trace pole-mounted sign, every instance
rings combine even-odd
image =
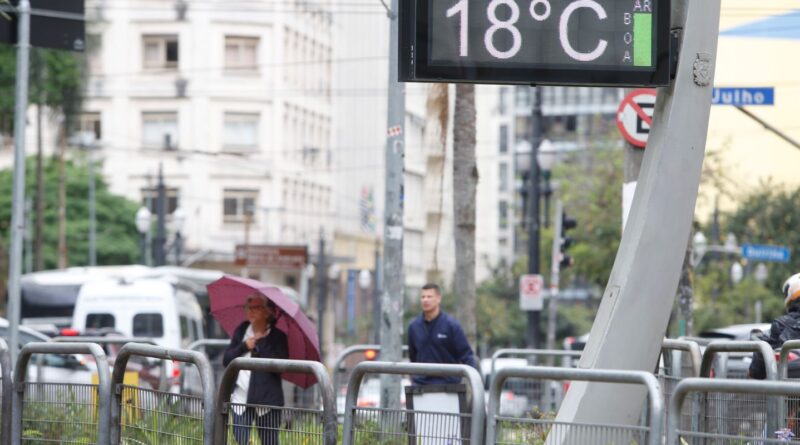
[[[616,122],[619,129],[624,138],[632,145],[639,148],[645,148],[651,128],[653,124],[653,118],[656,99],[656,89],[638,89],[625,96],[617,111]]]
[[[400,14],[399,76],[401,81],[579,85],[648,86],[666,86],[670,79],[670,2],[666,0],[493,0],[485,1],[455,0],[409,0],[402,3]]]

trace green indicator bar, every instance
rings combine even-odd
[[[634,40],[633,44],[634,48],[634,66],[644,66],[648,67],[652,66],[652,13],[634,13]]]

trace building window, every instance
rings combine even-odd
[[[225,36],[225,68],[226,72],[239,73],[256,73],[258,70],[257,51],[260,38],[252,37]]]
[[[251,223],[253,222],[255,214],[255,208],[258,196],[258,190],[238,189],[225,189],[223,193],[223,222],[244,222],[249,217]]]
[[[498,180],[499,184],[499,191],[508,191],[509,175],[508,168],[508,164],[504,162],[499,164],[499,176]]]
[[[508,226],[508,201],[499,201],[499,229],[506,229]]]
[[[499,153],[508,153],[508,125],[501,125],[499,128]]]
[[[224,149],[233,151],[252,150],[256,149],[258,142],[258,137],[259,113],[224,113],[223,145]]]
[[[170,150],[178,148],[178,124],[177,113],[173,112],[144,112],[142,115],[142,137],[143,145],[147,148],[161,148]]]
[[[142,198],[142,204],[148,208],[153,216],[158,215],[158,192],[157,188],[141,188]],[[169,217],[178,207],[179,201],[177,188],[165,188],[165,206],[166,204],[165,213]]]
[[[80,132],[85,133],[92,133],[96,142],[102,139],[102,132],[101,113],[97,112],[87,112],[82,114],[81,113],[80,124]]]
[[[177,35],[145,35],[143,38],[143,67],[149,69],[174,69],[178,67],[179,53],[179,43]]]

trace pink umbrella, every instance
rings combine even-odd
[[[211,313],[227,333],[231,336],[237,327],[247,319],[242,307],[246,302],[247,297],[257,292],[263,295],[273,302],[279,308],[275,327],[286,334],[288,345],[289,359],[296,360],[320,361],[320,356],[317,332],[314,326],[297,304],[276,287],[252,279],[227,275],[207,285],[211,309]],[[283,373],[282,378],[303,388],[307,388],[316,383],[316,378],[310,374],[301,374]]]

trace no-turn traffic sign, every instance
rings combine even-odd
[[[520,278],[520,306],[521,310],[532,311],[539,311],[543,309],[543,297],[544,281],[542,275],[522,275]]]
[[[624,138],[635,147],[644,148],[646,145],[650,130],[652,126],[654,109],[656,98],[656,89],[637,89],[626,96],[620,105],[617,112],[616,121],[618,127]]]

